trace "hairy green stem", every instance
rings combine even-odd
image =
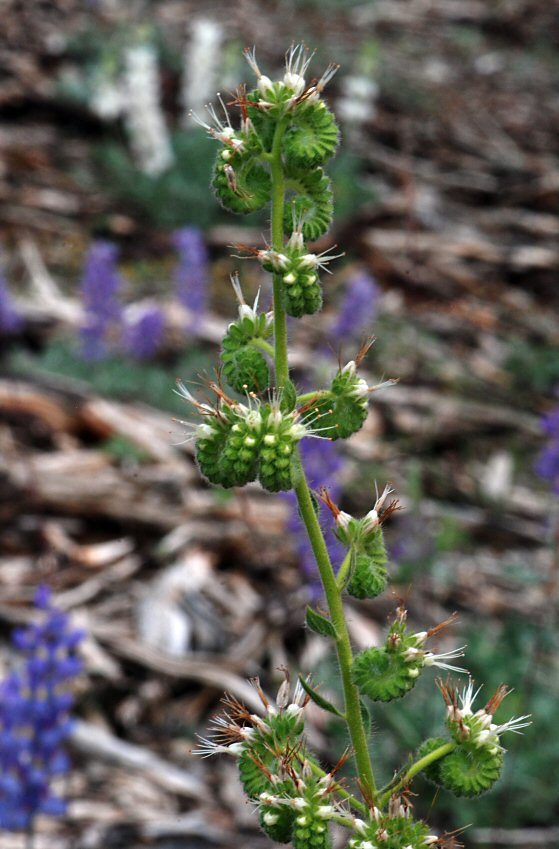
[[[344,694],[346,720],[353,749],[360,785],[366,799],[375,799],[376,787],[362,714],[359,693],[351,678],[353,656],[341,594],[311,497],[309,488],[299,455],[295,457],[295,490],[299,507],[311,544],[319,571],[336,636],[336,646]],[[284,231],[283,222],[285,199],[285,183],[281,147],[286,122],[284,118],[277,123],[273,141],[271,169],[272,182],[271,238],[273,250],[281,251],[284,246]],[[281,274],[274,274],[274,320],[275,366],[277,387],[280,392],[289,380],[286,319],[282,289],[283,282]]]
[[[368,797],[375,797],[376,787],[361,710],[359,693],[351,678],[353,655],[346,622],[342,598],[315,510],[306,478],[299,456],[296,456],[297,469],[295,491],[300,509],[317,563],[336,636],[336,646],[341,673],[344,695],[346,719],[354,753],[357,770],[363,792]],[[283,221],[285,198],[285,185],[281,147],[286,121],[280,120],[277,124],[273,140],[271,169],[272,175],[272,196],[271,237],[273,250],[281,251],[284,246]],[[282,294],[282,276],[274,273],[274,331],[276,382],[279,392],[289,380],[289,370],[287,354],[287,338],[286,317]],[[311,393],[309,400],[317,394]]]
[[[407,785],[413,777],[441,758],[453,751],[456,747],[455,742],[448,742],[429,753],[411,765],[398,781],[383,794],[380,798],[379,803],[381,807],[386,804],[392,795]]]
[[[315,511],[307,481],[302,467],[295,488],[299,509],[305,525],[317,564],[324,589],[332,623],[336,632],[336,645],[344,694],[346,719],[353,748],[357,770],[361,785],[366,797],[375,797],[376,787],[363,720],[358,689],[353,683],[351,676],[351,668],[353,657],[341,594],[336,582],[336,577],[329,556],[320,525]]]

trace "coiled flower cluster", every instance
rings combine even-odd
[[[437,785],[448,790],[457,796],[475,797],[491,789],[500,776],[503,764],[505,750],[501,742],[501,735],[508,731],[516,733],[530,724],[528,715],[513,718],[501,724],[494,723],[494,714],[510,691],[502,684],[483,708],[473,711],[473,704],[481,689],[475,691],[471,679],[460,695],[455,688],[438,681],[447,709],[447,727],[454,745],[453,750],[426,769],[426,776]],[[419,750],[420,757],[426,755],[445,744],[446,740],[442,737],[428,739]]]

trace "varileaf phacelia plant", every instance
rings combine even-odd
[[[271,242],[260,249],[238,247],[273,275],[273,312],[259,312],[258,295],[251,307],[245,301],[237,275],[232,281],[239,304],[238,319],[229,325],[222,344],[220,379],[207,384],[214,400],[198,401],[179,380],[178,391],[199,415],[198,423],[184,423],[193,439],[200,471],[209,482],[229,489],[257,480],[267,491],[293,491],[319,571],[329,614],[307,608],[306,625],[336,646],[344,703],[337,707],[317,691],[311,680],[301,677],[291,697],[288,672],[274,704],[255,683],[263,705],[262,715],[251,713],[233,697],[225,696],[225,712],[214,719],[210,737],[202,738],[198,754],[228,753],[236,758],[245,792],[258,810],[261,826],[275,842],[290,843],[297,849],[326,849],[331,846],[330,829],[332,822],[347,828],[350,849],[410,849],[452,845],[453,837],[433,835],[425,823],[413,819],[408,791],[413,779],[420,771],[442,788],[460,796],[472,796],[489,789],[499,776],[504,752],[500,735],[523,728],[527,717],[495,725],[492,717],[507,691],[502,686],[484,709],[473,712],[473,684],[469,683],[460,701],[451,685],[438,682],[448,708],[448,737],[430,738],[385,787],[379,788],[373,769],[365,700],[388,702],[406,695],[429,666],[465,673],[451,662],[463,655],[463,647],[438,653],[426,644],[454,618],[423,631],[409,629],[406,610],[400,605],[383,644],[353,654],[345,616],[343,596],[370,600],[385,591],[390,576],[382,525],[399,506],[387,486],[363,519],[356,519],[339,508],[325,489],[319,494],[334,515],[338,538],[346,553],[340,566],[333,567],[319,522],[316,497],[310,491],[298,449],[304,438],[345,439],[363,428],[371,394],[396,382],[392,380],[370,387],[359,370],[371,342],[364,344],[354,359],[338,369],[329,386],[299,395],[289,372],[286,316],[300,317],[320,311],[323,299],[320,274],[336,256],[330,252],[316,253],[308,243],[327,234],[333,215],[332,189],[323,165],[335,152],[339,135],[335,120],[321,96],[338,66],[330,65],[320,79],[305,79],[312,55],[301,44],[288,50],[283,78],[275,81],[261,72],[253,49],[245,55],[258,80],[253,90],[241,86],[229,105],[219,96],[219,110],[209,107],[210,121],[197,120],[219,144],[212,184],[220,203],[230,211],[243,214],[271,206]],[[350,792],[335,778],[338,766],[326,773],[305,745],[304,708],[310,699],[346,723],[351,744],[347,757],[353,756],[359,794]],[[233,124],[227,106],[239,107],[240,122]]]

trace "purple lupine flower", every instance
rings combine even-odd
[[[345,294],[334,322],[331,328],[330,333],[336,341],[344,341],[344,339],[357,339],[361,334],[369,332],[377,310],[380,290],[374,278],[365,271],[359,271],[351,276],[347,282]]]
[[[541,419],[541,423],[542,429],[548,438],[547,443],[539,455],[536,461],[535,468],[536,473],[545,480],[549,481],[553,492],[559,496],[559,405]]]
[[[117,246],[107,241],[95,241],[91,245],[86,258],[80,285],[81,294],[85,315],[85,322],[80,331],[83,358],[87,360],[101,360],[107,355],[107,345],[111,332],[120,327],[122,309],[118,298],[122,280],[117,268],[118,250]]]
[[[7,287],[7,283],[4,275],[0,269],[0,332],[8,334],[16,332],[22,326],[22,319],[15,307]]]
[[[310,487],[314,490],[326,485],[332,498],[335,502],[340,499],[342,489],[340,475],[344,462],[335,443],[327,440],[303,439],[301,443],[301,456]],[[298,510],[296,497],[293,491],[288,491],[284,496],[291,506],[287,527],[293,538],[301,569],[306,579],[308,588],[313,600],[317,600],[322,595],[322,588],[318,573],[313,551]],[[335,562],[339,561],[345,552],[335,536],[332,522],[325,530],[325,539],[331,559]],[[321,512],[321,520],[325,520],[325,514]],[[330,521],[330,513],[325,521]]]
[[[75,653],[84,633],[72,627],[67,616],[54,606],[48,588],[40,587],[35,596],[35,606],[43,614],[40,624],[14,630],[11,643],[25,656],[24,663],[0,683],[0,829],[11,831],[30,829],[37,813],[59,816],[65,814],[65,801],[52,787],[52,779],[69,771],[69,762],[63,745],[73,726],[70,714],[73,700],[66,684],[81,671],[81,663]]]
[[[194,325],[196,319],[204,314],[207,308],[208,300],[208,251],[201,231],[197,227],[187,226],[173,233],[173,244],[178,253],[178,263],[175,274],[178,300],[193,314],[191,324]]]
[[[147,360],[153,358],[161,343],[165,326],[165,319],[161,310],[157,307],[150,307],[145,309],[135,318],[126,325],[123,338],[124,349],[132,357],[139,360]]]

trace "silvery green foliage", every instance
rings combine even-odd
[[[411,849],[454,845],[452,836],[434,836],[426,824],[414,819],[406,790],[419,771],[440,787],[459,796],[473,796],[490,789],[500,774],[504,751],[500,735],[525,727],[528,716],[496,725],[493,716],[507,692],[502,686],[484,708],[473,712],[474,693],[471,681],[460,697],[451,685],[438,682],[447,708],[447,735],[425,741],[412,764],[408,761],[388,786],[376,788],[363,717],[365,700],[387,702],[405,697],[429,667],[464,674],[453,662],[464,654],[464,647],[437,652],[426,644],[454,619],[419,632],[408,627],[407,612],[400,604],[383,642],[353,655],[342,602],[343,596],[371,600],[385,591],[391,574],[382,525],[399,506],[387,485],[361,520],[341,510],[325,488],[319,494],[335,519],[337,537],[346,555],[337,570],[333,569],[317,517],[317,498],[310,493],[299,454],[299,442],[308,437],[332,440],[346,439],[364,426],[371,394],[395,383],[392,379],[371,387],[359,371],[371,342],[365,343],[354,359],[339,368],[327,387],[298,395],[288,375],[285,316],[313,315],[322,308],[323,292],[320,274],[336,256],[328,252],[316,253],[308,243],[326,234],[332,222],[333,200],[325,165],[337,148],[338,131],[334,117],[322,99],[323,90],[338,68],[331,64],[321,78],[306,80],[312,55],[300,44],[288,50],[284,75],[275,81],[261,72],[253,50],[245,54],[257,80],[255,88],[239,87],[233,102],[240,110],[239,122],[233,122],[222,98],[217,110],[209,106],[209,122],[197,119],[218,144],[212,186],[223,207],[241,215],[272,205],[271,243],[259,249],[238,246],[274,276],[273,313],[258,312],[258,295],[252,306],[246,303],[237,276],[232,279],[239,306],[238,318],[229,325],[222,344],[220,379],[208,382],[211,400],[198,401],[179,380],[178,391],[198,414],[199,422],[185,424],[194,442],[200,471],[210,483],[231,489],[258,480],[267,491],[293,491],[315,555],[328,606],[328,615],[308,607],[306,625],[334,644],[338,655],[345,705],[334,705],[307,679],[301,677],[292,692],[287,671],[274,703],[255,681],[263,710],[256,715],[231,696],[224,697],[225,711],[213,719],[210,735],[200,739],[199,755],[225,754],[236,758],[245,792],[258,811],[260,825],[272,840],[302,849],[330,849],[332,822],[347,828],[349,849]],[[362,800],[340,785],[335,775],[349,754],[332,770],[324,771],[304,741],[304,709],[310,700],[348,724]]]

